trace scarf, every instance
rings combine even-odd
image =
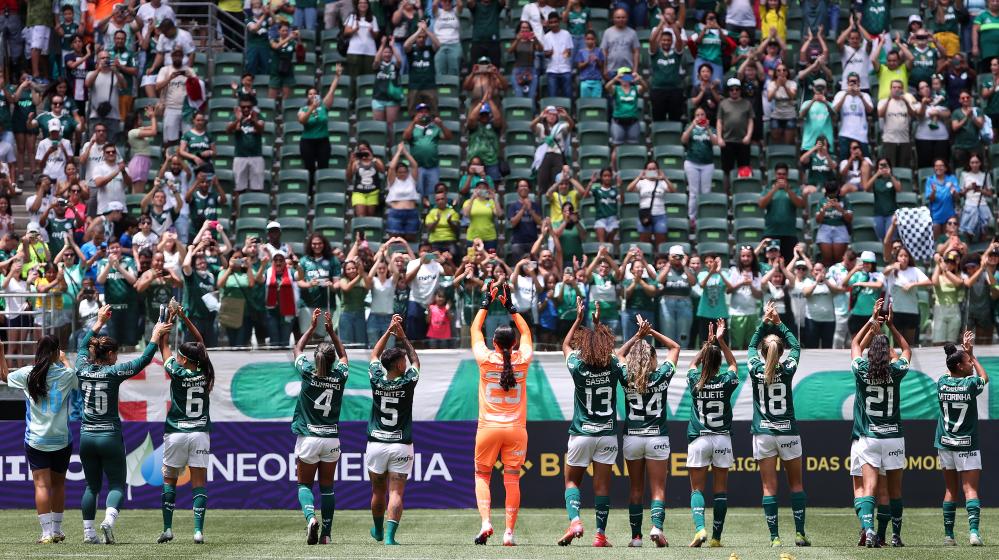
[[[296,315],[296,309],[294,293],[291,278],[287,267],[279,281],[276,277],[276,269],[271,266],[268,273],[266,299],[266,308],[273,308],[277,307],[281,316],[288,317]]]

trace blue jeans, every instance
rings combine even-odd
[[[485,173],[495,181],[493,182],[497,182],[502,181],[503,177],[500,171],[500,167],[498,163],[491,165],[485,165]]]
[[[417,302],[410,300],[408,304],[406,316],[404,322],[404,330],[409,340],[422,340],[425,338],[427,329],[426,314],[426,308]]]
[[[397,209],[389,208],[387,211],[386,232],[390,234],[401,235],[405,235],[414,234],[419,232],[420,224],[419,211],[415,209]]]
[[[674,296],[665,296],[660,299],[660,318],[659,331],[666,336],[677,342],[683,348],[689,348],[689,336],[693,319],[693,307],[690,298]]]
[[[286,347],[290,345],[290,339],[295,318],[294,316],[285,317],[281,315],[278,308],[266,309],[269,340],[269,345],[274,346]]]
[[[585,36],[582,35],[578,36],[573,36],[572,39],[573,43],[573,47],[572,60],[575,61],[575,57],[576,53],[583,49],[585,45]],[[572,64],[575,65],[575,63]]]
[[[401,61],[399,69],[399,75],[407,75],[409,68],[408,56],[404,48],[404,41],[393,41],[393,49]]]
[[[722,82],[723,76],[723,68],[721,64],[716,63],[705,60],[699,57],[696,57],[694,62],[692,75],[696,76],[700,67],[705,63],[711,66],[712,70],[712,80]]]
[[[876,214],[873,218],[874,231],[879,241],[883,241],[884,238],[891,223],[893,216],[878,216]]]
[[[369,346],[373,346],[388,329],[391,323],[391,314],[370,313],[367,320],[366,331]],[[390,336],[386,348],[394,347],[394,336]],[[343,315],[341,315],[341,326],[343,323]]]
[[[537,72],[531,67],[514,67],[511,72],[510,84],[512,93],[514,97],[520,97],[535,100],[536,96],[539,78]],[[520,82],[521,77],[525,77],[530,75],[530,82],[526,85],[522,85]]]
[[[293,26],[298,29],[317,30],[317,7],[307,8],[297,7],[293,15]]]
[[[494,313],[487,315],[484,325],[484,334],[485,340],[490,341],[486,345],[491,345],[492,336],[497,328],[510,325],[511,319],[510,315],[506,313]]]
[[[655,312],[650,310],[634,309],[625,308],[621,313],[621,320],[622,336],[624,341],[630,340],[638,331],[637,316],[641,314],[643,319],[654,322]]]
[[[440,167],[428,168],[419,167],[417,186],[417,191],[426,199],[432,203],[434,199],[434,190],[435,186],[440,180]]]
[[[580,92],[579,95],[580,98],[601,98],[603,95],[603,82],[600,80],[584,80],[580,82],[579,87]]]
[[[613,3],[613,9],[622,8],[628,12],[629,20],[629,26],[633,28],[643,28],[647,26],[647,13],[648,9],[646,0],[618,0]]]
[[[455,43],[451,44],[442,44],[435,55],[435,69],[438,75],[449,75],[458,76],[460,71],[462,48],[460,43]]]
[[[829,19],[826,28],[827,38],[834,38],[838,36],[838,27],[839,23],[840,7],[838,2],[833,2],[831,6],[828,7],[828,15]]]
[[[548,88],[549,96],[554,97],[563,97],[570,98],[572,95],[572,75],[570,72],[564,73],[553,73],[549,72],[547,75]]]
[[[365,323],[365,314],[363,310],[361,311],[342,311],[340,317],[338,334],[344,344],[358,344],[367,347],[369,343]],[[378,334],[379,337],[388,327]]]

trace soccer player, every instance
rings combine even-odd
[[[166,419],[164,439],[162,508],[164,528],[156,542],[165,543],[173,540],[172,523],[176,497],[177,480],[185,467],[189,467],[193,499],[194,531],[194,544],[204,544],[204,524],[207,502],[206,484],[210,453],[210,397],[215,377],[214,369],[203,343],[202,335],[180,307],[176,306],[171,316],[182,320],[194,340],[180,344],[174,357],[171,351],[168,337],[161,338],[159,342],[165,372],[170,378],[170,405]]]
[[[935,446],[944,472],[945,488],[943,506],[945,537],[944,545],[955,546],[954,529],[959,483],[963,490],[969,522],[969,541],[972,546],[984,546],[979,532],[980,506],[978,491],[981,468],[981,456],[978,443],[978,422],[977,397],[984,389],[989,380],[988,374],[973,354],[974,332],[964,332],[962,349],[952,344],[945,345],[947,373],[937,381],[937,390],[941,414],[938,420],[935,438]]]
[[[881,467],[885,470],[893,534],[892,547],[904,546],[900,537],[903,510],[902,493],[902,471],[905,465],[905,449],[900,420],[900,383],[908,372],[911,350],[893,323],[892,306],[887,306],[887,315],[882,315],[881,311],[884,301],[880,299],[875,302],[871,318],[861,327],[851,344],[852,366],[856,382],[855,400],[863,403],[855,417],[855,431],[860,434],[856,444],[855,460],[860,464],[863,480],[863,495],[859,501],[859,515],[865,534],[865,544],[869,549],[879,545],[873,526],[876,488]],[[887,325],[894,339],[901,346],[901,356],[896,354],[886,335],[880,332],[882,325]],[[867,348],[867,358],[862,356]]]
[[[592,463],[597,533],[594,538],[593,547],[611,546],[604,534],[610,509],[610,476],[618,454],[618,446],[616,432],[617,384],[625,385],[624,373],[614,352],[615,334],[599,321],[600,309],[598,305],[593,316],[593,330],[580,326],[586,309],[582,298],[577,297],[577,315],[563,342],[562,347],[568,369],[574,381],[574,412],[569,434],[565,473],[565,502],[570,524],[568,530],[556,543],[561,546],[566,546],[583,535],[583,526],[579,517],[580,501],[579,485],[588,466]]]
[[[412,439],[412,416],[413,398],[419,377],[420,361],[404,331],[402,316],[393,315],[389,328],[380,338],[372,351],[369,372],[373,400],[367,432],[368,438],[365,461],[372,485],[371,509],[374,525],[370,531],[371,537],[388,545],[399,545],[395,538],[403,508],[402,500],[407,479],[413,468],[414,454]],[[399,346],[385,350],[390,336],[395,336]],[[386,512],[386,490],[388,494],[388,507]],[[387,512],[387,528],[383,526]]]
[[[479,533],[474,540],[475,544],[484,545],[493,532],[490,516],[490,477],[498,455],[503,464],[503,484],[506,492],[504,546],[516,546],[514,532],[520,505],[520,471],[526,456],[528,438],[526,428],[527,400],[527,375],[533,355],[533,348],[530,327],[513,305],[508,289],[505,285],[501,288],[495,287],[483,298],[482,305],[471,326],[471,346],[480,371],[479,386],[479,416],[475,447],[475,492],[482,525]],[[493,350],[485,345],[482,329],[493,299],[498,299],[507,309],[519,333],[519,347],[515,348],[517,339],[512,328],[506,324],[496,328],[493,334]]]
[[[659,547],[668,546],[668,541],[662,529],[665,515],[665,495],[670,449],[666,409],[668,386],[675,372],[681,345],[653,329],[650,323],[637,314],[638,328],[637,333],[618,350],[617,355],[626,373],[627,418],[623,443],[623,452],[630,478],[629,513],[632,537],[629,547],[642,547],[642,522],[645,476],[648,472],[651,500],[650,508],[652,528],[648,537]],[[644,339],[650,335],[667,349],[667,360],[658,366],[655,349]]]
[[[777,475],[778,455],[787,475],[796,530],[795,546],[811,546],[804,529],[806,501],[802,480],[802,445],[796,424],[791,386],[800,355],[800,344],[792,332],[782,323],[775,304],[771,302],[764,307],[763,322],[756,328],[748,348],[748,368],[753,390],[753,455],[759,466],[763,490],[762,506],[770,533],[771,547],[781,546],[778,528]],[[789,349],[788,359],[781,361],[785,347]]]
[[[33,364],[10,372],[4,352],[4,344],[0,342],[0,380],[12,388],[23,390],[27,402],[26,425],[24,440],[25,454],[34,480],[36,509],[42,533],[37,542],[41,544],[56,543],[66,539],[61,527],[65,500],[65,481],[72,450],[72,439],[68,424],[70,393],[78,387],[78,380],[64,354],[60,351],[58,337],[46,335],[38,340]]]
[[[99,544],[98,535],[94,528],[97,504],[105,474],[108,480],[109,489],[106,499],[105,517],[100,526],[104,544],[115,544],[113,530],[126,490],[126,461],[121,422],[118,409],[120,384],[149,366],[156,352],[158,340],[168,335],[172,324],[159,322],[153,329],[151,339],[141,356],[129,362],[116,365],[119,347],[117,341],[106,336],[96,336],[112,317],[111,305],[104,305],[99,311],[93,327],[86,331],[80,342],[76,363],[76,372],[83,397],[83,408],[79,454],[86,482],[81,504],[85,544]]]
[[[725,329],[725,319],[708,324],[708,338],[690,365],[687,376],[688,391],[691,397],[691,409],[687,428],[688,450],[687,464],[691,487],[690,505],[696,533],[689,547],[700,547],[708,538],[704,522],[705,501],[703,495],[709,465],[713,476],[713,526],[709,547],[720,547],[727,507],[727,489],[728,469],[734,464],[730,433],[733,416],[731,398],[739,384],[736,360],[724,339]],[[720,369],[722,356],[729,367],[723,373]]]
[[[315,332],[322,312],[318,307],[312,312],[311,323],[294,348],[294,365],[301,378],[301,384],[291,427],[292,432],[297,436],[295,447],[298,483],[297,495],[306,521],[307,545],[329,544],[335,505],[333,482],[336,465],[341,454],[338,427],[343,395],[348,375],[348,360],[345,349],[332,327],[332,319],[329,311],[324,315],[325,331],[333,343],[323,341],[316,347],[312,361],[305,354],[305,348]],[[318,471],[321,502],[322,528],[315,516],[313,484]]]

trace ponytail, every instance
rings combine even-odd
[[[783,346],[782,339],[778,336],[773,334],[766,337],[762,343],[762,352],[765,356],[764,375],[764,383],[769,386],[775,379],[780,358],[783,352]]]
[[[504,390],[508,391],[512,389],[516,386],[516,378],[513,370],[512,359],[512,349],[515,339],[513,329],[507,325],[496,328],[493,337],[493,343],[502,352],[503,366],[500,378],[500,385]]]
[[[628,386],[640,394],[644,394],[647,390],[649,377],[650,372],[656,369],[657,365],[656,355],[651,345],[646,340],[640,340],[630,349],[626,357],[626,366],[628,374]]]
[[[47,377],[50,366],[57,361],[59,354],[59,343],[57,337],[47,334],[40,339],[37,346],[33,365],[27,380],[27,388],[28,394],[32,401],[38,403],[48,396]]]
[[[698,361],[700,364],[700,377],[696,385],[696,391],[701,391],[706,383],[717,373],[720,367],[722,355],[720,349],[712,343],[705,342],[698,357]]]
[[[337,356],[335,348],[330,342],[321,342],[316,348],[314,356],[316,377],[326,377],[333,369]]]
[[[195,369],[199,371],[205,376],[207,383],[207,390],[210,394],[213,388],[215,379],[215,371],[204,344],[196,342],[184,342],[178,349],[178,353],[182,355],[188,360],[193,363]]]

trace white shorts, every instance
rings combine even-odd
[[[670,453],[670,441],[668,436],[635,436],[625,435],[623,439],[623,453],[625,460],[630,461],[644,459],[665,461],[669,459]]]
[[[329,438],[310,436],[298,436],[296,442],[294,452],[297,459],[306,464],[314,464],[318,462],[337,462],[341,456],[340,446],[340,442],[338,438]]]
[[[854,440],[851,442],[850,457],[850,475],[853,477],[862,477],[862,472],[861,463],[858,457],[858,440]],[[885,472],[883,467],[879,469],[879,475],[884,476]]]
[[[687,458],[686,463],[688,467],[706,467],[710,465],[719,468],[730,468],[734,462],[734,456],[730,436],[719,434],[706,434],[698,437],[688,445]]]
[[[264,189],[264,160],[262,156],[254,157],[235,157],[233,160],[234,186],[234,190],[238,192],[249,190],[259,191]]]
[[[210,449],[210,434],[206,432],[189,432],[187,433],[168,433],[164,435],[163,466],[181,469],[185,467],[196,467],[205,468],[209,467]]]
[[[588,467],[592,461],[603,464],[615,464],[618,453],[618,444],[616,436],[611,435],[603,436],[592,436],[570,435],[567,448],[566,461],[568,465],[576,467]]]
[[[394,473],[399,473],[408,475],[412,472],[414,460],[414,449],[413,444],[372,442],[368,442],[365,454],[365,465],[368,471],[377,474],[383,474],[387,471]]]
[[[182,132],[183,111],[179,109],[165,108],[163,115],[163,142],[174,142],[180,139]]]
[[[27,44],[27,48],[31,50],[39,50],[43,54],[47,54],[49,50],[50,38],[50,27],[43,25],[38,25],[25,28],[23,32],[23,38]]]
[[[855,468],[859,471],[862,465],[867,464],[879,469],[879,474],[885,471],[903,469],[906,463],[905,446],[904,438],[889,438],[883,439],[862,437],[853,444],[855,451],[851,451],[851,474]]]
[[[753,458],[757,460],[779,456],[781,460],[785,461],[800,458],[803,453],[800,435],[787,435],[753,434]]]
[[[960,472],[978,470],[982,470],[981,452],[977,450],[958,451],[954,450],[938,449],[938,455],[942,468],[946,470],[955,470]]]
[[[594,229],[603,229],[607,231],[614,231],[618,229],[619,225],[619,221],[617,217],[612,216],[605,218],[599,219],[594,222]]]

